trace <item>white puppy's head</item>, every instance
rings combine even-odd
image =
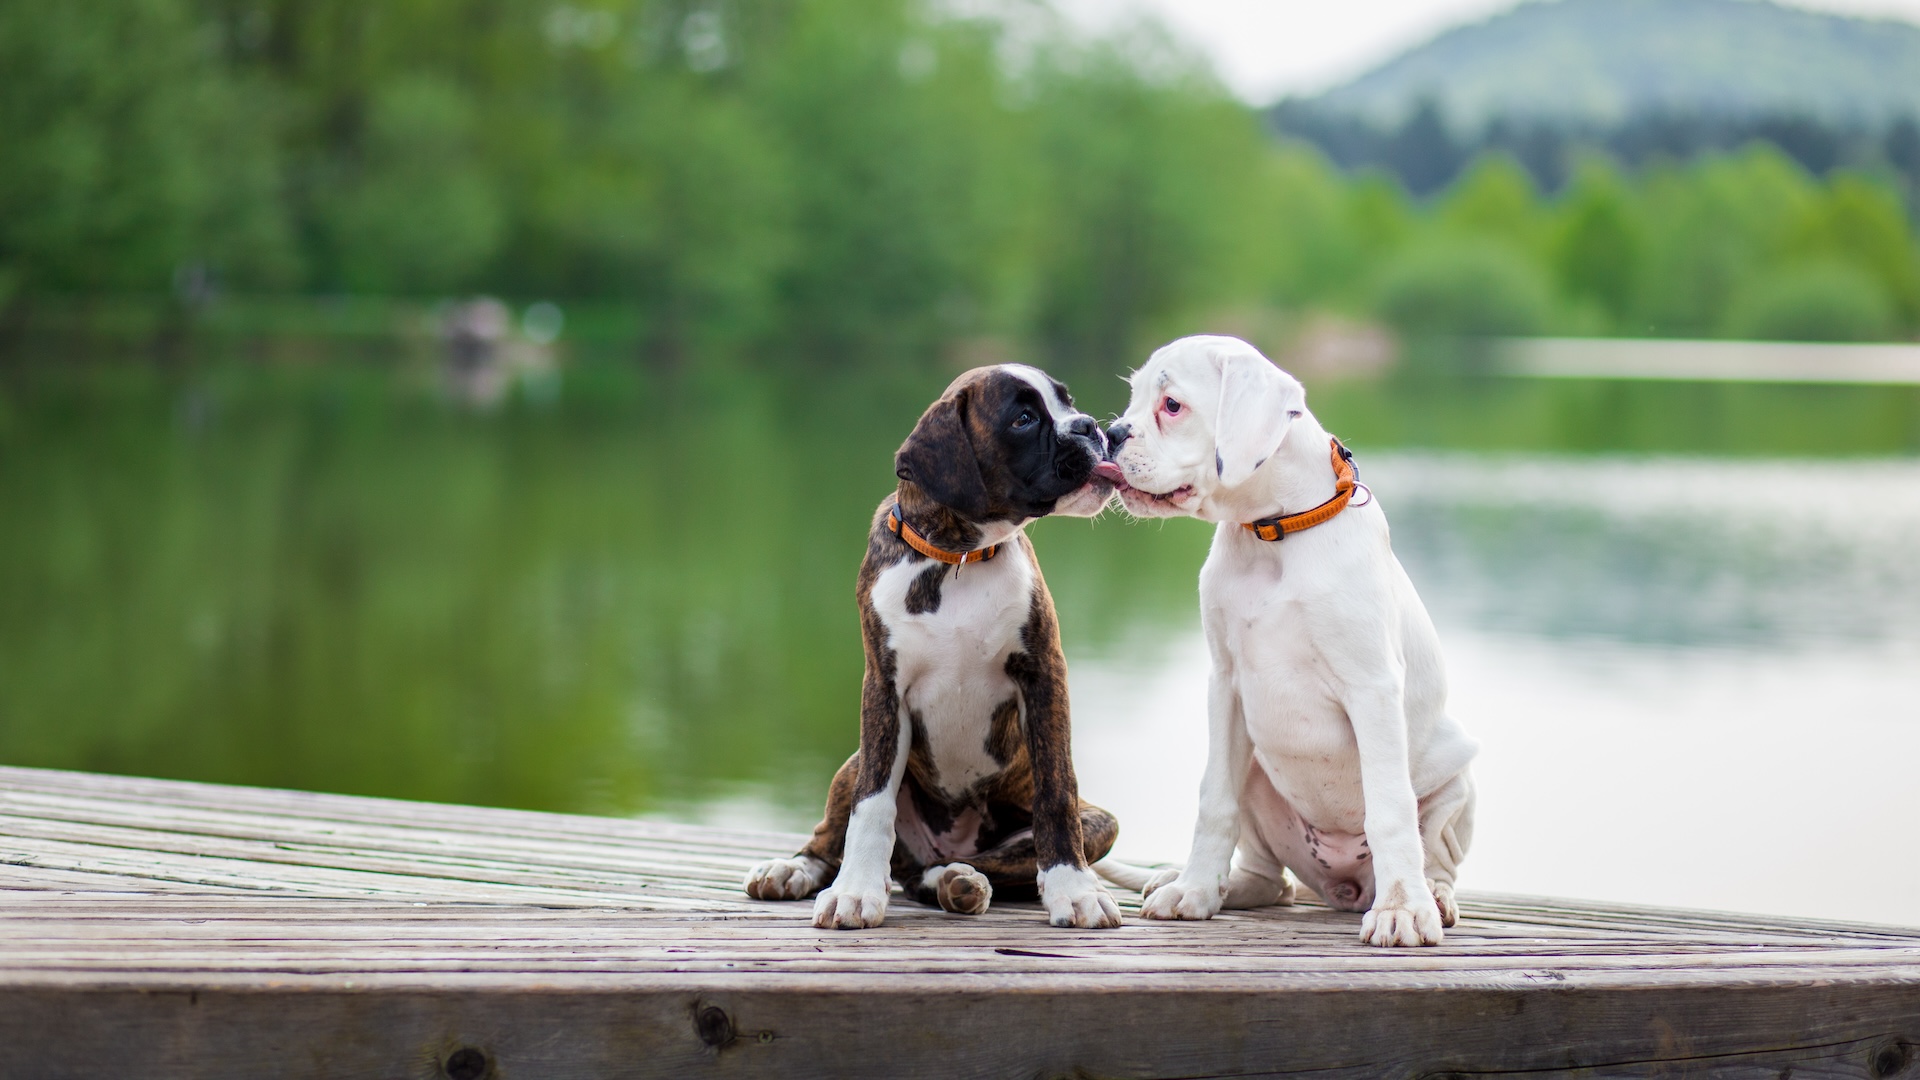
[[[1111,462],[1101,471],[1117,482],[1126,508],[1137,516],[1194,516],[1209,520],[1236,520],[1244,511],[1231,496],[1282,446],[1295,422],[1306,416],[1305,387],[1243,340],[1221,336],[1197,336],[1180,339],[1156,351],[1131,377],[1131,399],[1126,413],[1108,428]]]

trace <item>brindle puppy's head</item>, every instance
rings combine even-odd
[[[1090,517],[1102,511],[1112,494],[1112,484],[1094,474],[1106,445],[1097,421],[1075,409],[1065,386],[1040,370],[1023,365],[1007,364],[974,369],[958,377],[926,411],[896,455],[896,475],[922,489],[931,499],[972,523],[1021,522],[1054,513]]]

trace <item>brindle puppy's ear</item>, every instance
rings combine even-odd
[[[983,518],[989,508],[987,492],[964,417],[965,391],[936,401],[923,415],[896,455],[896,476],[919,485],[932,499],[971,519]]]

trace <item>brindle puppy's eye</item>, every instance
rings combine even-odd
[[[1178,415],[1181,411],[1183,407],[1182,403],[1175,399],[1169,397],[1165,400],[1163,408],[1168,415]]]
[[[1016,431],[1022,431],[1033,426],[1037,419],[1034,413],[1030,410],[1023,410],[1012,423],[1012,429]]]

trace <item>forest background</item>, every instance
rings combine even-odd
[[[832,364],[870,357],[1024,355],[1059,363],[1131,364],[1150,344],[1196,325],[1233,327],[1313,313],[1384,322],[1409,335],[1601,335],[1898,341],[1920,333],[1920,259],[1909,202],[1920,164],[1920,135],[1907,118],[1871,134],[1871,152],[1834,163],[1789,153],[1808,127],[1718,124],[1693,152],[1620,155],[1618,142],[1560,137],[1546,173],[1510,140],[1453,138],[1430,109],[1372,137],[1373,158],[1301,110],[1263,113],[1231,98],[1198,58],[1149,27],[1090,41],[1038,6],[936,9],[907,0],[640,0],[603,4],[421,0],[109,0],[111,18],[87,4],[5,4],[0,21],[0,329],[104,320],[131,305],[170,325],[294,297],[442,298],[483,293],[562,304],[576,330],[599,325],[646,356],[670,362],[731,353]],[[1419,160],[1394,170],[1396,146]]]

